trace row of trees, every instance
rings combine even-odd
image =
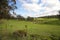
[[[29,16],[26,18],[21,15],[16,15],[16,13],[14,13],[9,15],[8,14],[7,18],[10,19],[22,20],[29,21],[33,21],[34,19],[34,17],[31,17]],[[9,17],[8,18],[8,16],[9,16]]]
[[[22,17],[24,16],[18,15],[17,14],[17,19],[20,20],[32,21],[35,19],[33,17],[29,17],[29,16],[26,18]]]
[[[58,12],[59,14],[55,15],[46,16],[40,17],[38,18],[58,18],[60,20],[60,9]]]
[[[29,17],[29,16],[26,18],[24,18],[24,17],[20,15],[16,15],[18,20],[22,20],[33,21],[35,19],[33,17]],[[41,17],[44,18],[58,18],[60,21],[60,11],[58,11],[59,15],[55,15],[49,16]],[[15,18],[14,16],[13,18]]]

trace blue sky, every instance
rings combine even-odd
[[[16,14],[17,14],[21,15],[25,17],[29,16],[34,17],[45,16],[50,15],[54,15],[58,14],[57,10],[60,10],[60,0],[16,0],[17,4],[16,2],[16,5],[18,9],[15,10]]]

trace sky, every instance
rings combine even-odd
[[[15,11],[17,15],[18,14],[21,15],[25,17],[29,16],[34,17],[41,17],[42,16],[55,15],[59,13],[56,11],[60,10],[60,0],[16,0],[16,4],[17,8]]]

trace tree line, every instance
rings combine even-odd
[[[33,21],[34,19],[34,17],[27,16],[29,17],[25,18],[23,16],[19,15],[18,14],[16,19],[21,20],[29,21]]]

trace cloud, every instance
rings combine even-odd
[[[39,5],[35,4],[24,4],[24,6],[23,4],[24,8],[30,11],[32,11],[37,12],[41,9]]]
[[[32,2],[36,4],[37,2],[38,4],[39,0],[31,0]]]
[[[60,10],[60,4],[59,0],[19,0],[22,4],[23,8],[29,11],[30,12],[34,12],[35,14],[33,15],[38,15],[41,16],[38,14],[50,12],[56,10]],[[47,14],[51,14],[51,15],[53,14],[49,13]],[[47,15],[46,13],[45,15]],[[38,5],[38,3],[39,3],[39,4]],[[55,12],[55,14],[56,14],[56,13]],[[32,15],[32,14],[31,13],[31,15]]]

